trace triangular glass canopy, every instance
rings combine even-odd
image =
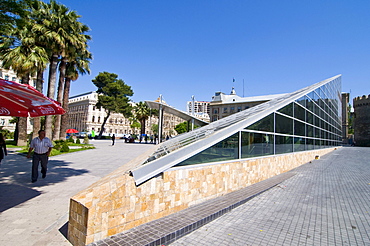
[[[187,133],[175,137],[161,144],[157,150],[147,160],[144,164],[132,171],[136,184],[138,185],[172,167],[221,162],[256,157],[325,148],[337,146],[341,143],[341,74],[302,89],[295,92],[286,94],[267,102],[234,114]]]

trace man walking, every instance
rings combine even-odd
[[[29,150],[27,156],[27,158],[31,158],[30,157],[32,150],[34,150],[34,152],[32,160],[32,183],[36,182],[38,178],[38,168],[40,161],[41,163],[41,168],[42,178],[46,177],[48,158],[53,147],[54,147],[50,139],[45,136],[46,135],[44,130],[39,130],[38,135],[39,133],[39,136],[33,139],[30,144]]]

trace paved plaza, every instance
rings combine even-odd
[[[180,238],[169,245],[370,245],[370,148],[344,147],[291,171],[279,184],[256,196],[218,218]],[[68,220],[69,198],[135,157],[153,147],[151,144],[126,144],[119,140],[113,147],[110,140],[91,141],[97,149],[55,156],[50,158],[48,175],[45,179],[40,179],[34,184],[30,183],[31,160],[12,151],[4,160],[0,168],[0,245],[15,245],[20,246],[43,245],[71,245],[63,235]],[[103,240],[96,245],[121,245],[116,243],[106,244],[107,240]],[[181,221],[181,211],[176,217]],[[207,206],[213,206],[210,200]],[[145,236],[145,230],[141,234]]]
[[[297,174],[276,186],[210,223],[172,243],[173,246],[189,245],[237,245],[244,246],[255,245],[270,246],[285,245],[310,245],[314,246],[321,245],[357,245],[370,246],[370,148],[344,147],[291,171]]]
[[[72,196],[147,150],[155,146],[151,144],[133,144],[123,143],[123,140],[117,140],[115,145],[111,146],[111,140],[95,140],[90,142],[97,148],[89,150],[71,153],[50,157],[47,176],[44,180],[40,178],[36,183],[31,183],[31,159],[27,159],[25,156],[19,155],[10,149],[9,154],[2,162],[0,170],[0,245],[19,246],[70,246],[64,235],[69,213],[69,201]]]

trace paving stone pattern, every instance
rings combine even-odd
[[[294,172],[284,173],[234,192],[209,200],[176,213],[148,223],[139,226],[122,233],[117,234],[108,238],[89,244],[89,246],[94,246],[117,245],[123,246],[144,245],[148,245],[152,246],[168,244],[199,228],[204,225],[230,211],[236,207],[241,205],[256,196],[278,184],[294,175]]]
[[[252,245],[344,245],[370,245],[370,148],[344,147],[331,153],[293,170],[296,175],[271,189],[257,196],[214,221],[183,237],[171,244],[173,246],[185,245],[189,246],[194,245],[241,245],[245,246]]]

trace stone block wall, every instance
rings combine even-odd
[[[70,199],[68,238],[73,245],[85,245],[143,224],[182,210],[196,204],[237,190],[295,168],[314,159],[335,149],[334,148],[326,149],[250,159],[233,161],[210,165],[173,169],[151,179],[137,187],[132,176],[121,168],[108,175],[85,190],[80,192]]]
[[[370,147],[370,95],[366,96],[365,95],[361,97],[357,97],[353,99],[354,109],[355,118],[354,119],[354,123],[355,145],[357,146]]]

